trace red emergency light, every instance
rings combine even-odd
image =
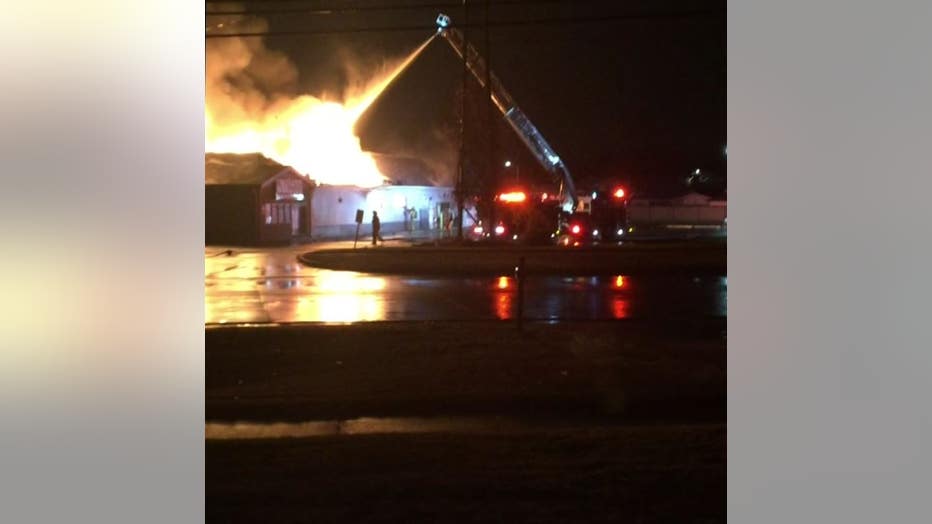
[[[503,193],[498,196],[498,200],[502,202],[509,203],[520,203],[526,201],[527,196],[524,192],[518,191],[510,192]]]
[[[578,224],[574,224],[571,228],[571,232],[578,235],[580,233],[581,229],[579,225]]]
[[[624,189],[619,187],[614,191],[613,196],[616,198],[622,198],[626,195]]]

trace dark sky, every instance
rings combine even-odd
[[[725,1],[717,0],[629,2],[599,1],[534,2],[518,0],[516,5],[499,5],[493,0],[489,18],[492,24],[516,22],[514,26],[492,27],[490,35],[492,70],[562,158],[581,186],[601,181],[623,181],[647,192],[670,192],[681,186],[686,175],[697,167],[724,174],[723,148],[726,140],[726,48]],[[454,94],[461,83],[461,63],[446,42],[437,39],[367,114],[359,129],[366,147],[376,150],[430,155],[437,145],[431,141],[435,130],[454,121]],[[285,51],[299,67],[302,86],[313,94],[338,91],[345,81],[344,65],[348,56],[363,67],[377,65],[382,59],[405,56],[432,33],[425,30],[357,32],[325,35],[278,36],[265,39],[268,47]],[[363,11],[325,15],[293,13],[285,15],[262,14],[270,23],[270,31],[393,27],[431,25],[441,9],[458,22],[464,21],[461,7],[433,7],[408,10]],[[247,3],[247,9],[280,9],[289,7],[386,6],[447,3],[441,0],[335,2]],[[503,126],[496,132],[497,156],[532,162],[515,139],[499,135],[509,131]],[[470,2],[470,21],[479,25],[484,20],[483,1]],[[642,13],[675,13],[680,16],[621,19],[625,15]],[[469,29],[470,38],[483,52],[484,38],[480,29]],[[586,19],[569,24],[552,19]]]

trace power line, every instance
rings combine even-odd
[[[297,36],[305,36],[322,35],[356,33],[388,32],[425,31],[435,30],[437,25],[413,25],[411,26],[399,26],[372,28],[347,28],[331,29],[259,32],[224,33],[206,34],[204,38],[239,38],[262,37]]]
[[[461,2],[440,2],[404,5],[399,4],[389,5],[371,5],[340,7],[336,6],[332,7],[285,7],[278,9],[263,8],[251,10],[242,9],[227,11],[205,11],[206,16],[243,15],[299,14],[323,15],[338,14],[348,14],[364,12],[385,11],[410,11],[424,9],[446,9],[461,8],[465,5]],[[565,4],[565,0],[504,0],[490,4],[494,7],[503,7],[529,5]],[[607,0],[578,0],[577,3],[605,3]],[[279,0],[269,0],[274,2]]]
[[[663,13],[645,13],[614,15],[605,15],[581,17],[565,17],[543,18],[530,20],[490,22],[488,25],[471,23],[467,24],[451,24],[451,27],[464,28],[505,27],[522,27],[538,25],[564,25],[657,19],[681,19],[724,14],[725,9],[711,9]],[[372,27],[342,28],[328,29],[281,31],[225,33],[206,34],[205,38],[233,38],[297,36],[376,32],[428,31],[437,29],[436,25],[419,25]]]

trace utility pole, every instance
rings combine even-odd
[[[462,86],[462,93],[460,117],[460,142],[459,161],[455,193],[457,208],[457,215],[455,221],[455,225],[457,233],[457,240],[462,242],[464,237],[463,227],[463,223],[465,192],[465,173],[466,165],[465,160],[466,148],[465,144],[466,124],[466,94],[468,75],[467,53],[463,52],[463,59]],[[464,49],[468,44],[468,4],[467,0],[463,0],[464,16],[463,18],[465,22],[463,29]]]
[[[486,173],[485,182],[485,188],[489,206],[490,228],[495,227],[496,217],[495,207],[493,201],[496,189],[496,183],[498,168],[498,163],[495,159],[495,122],[493,118],[493,106],[491,74],[492,64],[492,57],[490,39],[490,27],[489,23],[490,1],[485,0],[484,4],[485,56],[486,65],[485,69],[486,109],[485,125],[487,126],[487,140],[485,169]]]

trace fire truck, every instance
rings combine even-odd
[[[488,231],[482,224],[473,232],[475,236],[528,244],[544,244],[552,242],[556,237],[559,227],[560,216],[566,214],[562,210],[562,201],[555,195],[551,195],[545,192],[535,192],[522,189],[512,189],[495,195],[492,205],[495,209],[495,224]]]
[[[578,195],[579,206],[573,215],[566,217],[566,221],[561,226],[558,236],[558,243],[566,245],[579,245],[597,242],[606,243],[620,241],[627,232],[627,191],[621,186],[615,186],[610,191],[596,190],[584,195]]]

